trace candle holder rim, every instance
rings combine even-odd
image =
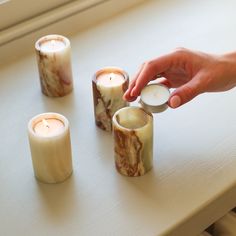
[[[141,107],[135,106],[127,106],[129,107],[124,107],[115,112],[112,118],[112,121],[115,125],[113,125],[113,127],[117,126],[122,129],[125,130],[129,131],[132,130],[137,130],[141,129],[146,126],[147,126],[149,122],[148,122],[149,120],[153,120],[153,116],[151,112],[148,111]],[[135,128],[128,128],[124,126],[123,126],[118,122],[116,117],[118,114],[120,112],[124,110],[128,110],[129,109],[133,109],[138,110],[144,112],[144,114],[148,116],[148,118],[147,122],[142,126]]]
[[[108,67],[103,67],[96,71],[92,78],[92,79],[96,84],[97,80],[97,77],[105,72],[108,72],[112,73],[117,72],[121,74],[122,74],[122,75],[124,78],[124,83],[129,80],[129,76],[127,72],[123,69],[119,67],[113,66],[106,66]]]
[[[35,49],[39,51],[41,51],[41,45],[45,40],[45,42],[50,40],[54,40],[52,39],[56,40],[56,39],[61,41],[61,42],[65,43],[65,48],[69,46],[70,46],[70,40],[66,37],[62,35],[56,34],[48,34],[50,35],[43,36],[38,39],[35,43]]]
[[[46,119],[57,119],[63,122],[65,128],[63,129],[65,130],[69,129],[69,123],[68,119],[64,116],[58,113],[52,112],[45,112],[47,113],[43,113],[36,115],[29,120],[28,124],[28,128],[29,134],[30,132],[33,136],[42,137],[44,139],[49,139],[61,136],[64,133],[54,134],[56,135],[51,135],[47,137],[43,137],[35,132],[33,128],[38,122],[45,118]]]

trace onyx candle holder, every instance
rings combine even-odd
[[[39,75],[40,79],[41,90],[44,95],[51,97],[61,97],[66,95],[70,93],[73,89],[73,83],[71,63],[71,58],[70,51],[71,53],[70,41],[66,37],[59,35],[48,35],[39,39],[35,44],[35,48],[38,66]]]
[[[130,104],[124,100],[123,96],[128,87],[129,83],[129,77],[127,73],[123,69],[115,67],[105,67],[96,72],[92,80],[93,95],[94,103],[94,110],[95,122],[98,127],[106,131],[111,132],[112,130],[112,118],[115,112],[121,108],[125,107]]]
[[[32,161],[35,177],[40,181],[46,183],[59,183],[67,179],[72,173],[72,156],[70,136],[69,126],[69,122],[66,117],[60,114],[56,113],[44,113],[36,116],[31,119],[28,124],[28,134],[31,153]]]
[[[147,112],[142,108],[136,107],[126,107],[119,110],[114,114],[113,119],[113,129],[114,143],[115,165],[118,172],[124,175],[129,176],[141,176],[148,172],[152,168],[153,162],[153,117],[151,113]]]

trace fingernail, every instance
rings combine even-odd
[[[134,92],[133,89],[130,93],[130,96],[134,97]]]
[[[181,104],[181,99],[178,95],[174,95],[170,100],[170,105],[172,108],[176,108],[180,106]]]

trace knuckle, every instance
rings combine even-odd
[[[174,52],[179,55],[185,55],[189,53],[189,50],[183,47],[177,47]]]
[[[153,60],[148,60],[150,61],[146,61],[145,64],[145,68],[148,68],[149,70],[153,68],[155,65],[155,61]]]
[[[178,47],[174,50],[177,51],[185,51],[188,50],[184,47]]]
[[[185,85],[185,89],[184,90],[187,101],[189,99],[191,99],[197,96],[198,93],[196,88],[190,87],[192,86]]]

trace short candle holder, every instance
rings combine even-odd
[[[128,87],[129,83],[129,77],[127,73],[123,70],[117,67],[105,67],[96,72],[93,77],[92,84],[93,91],[94,107],[94,112],[96,125],[100,128],[106,131],[111,132],[112,128],[112,118],[115,112],[121,108],[125,107],[129,105],[129,103],[123,100],[123,96]]]
[[[41,89],[43,94],[47,96],[54,97],[60,97],[64,96],[68,94],[72,91],[73,87],[72,70],[71,65],[71,61],[70,50],[71,52],[70,41],[66,37],[59,35],[50,35],[40,38],[35,44],[35,48],[37,59],[40,78]]]
[[[67,119],[63,116],[57,113],[44,113],[34,117],[29,121],[28,126],[28,133],[31,152],[32,160],[35,176],[39,180],[45,183],[58,183],[63,181],[69,177],[72,173],[72,162],[71,147],[69,127],[69,123]]]
[[[113,119],[113,129],[114,143],[115,163],[117,171],[122,174],[128,176],[141,176],[148,172],[152,168],[153,162],[153,117],[151,113],[147,112],[143,109],[138,107],[126,107],[119,110],[114,114]]]

